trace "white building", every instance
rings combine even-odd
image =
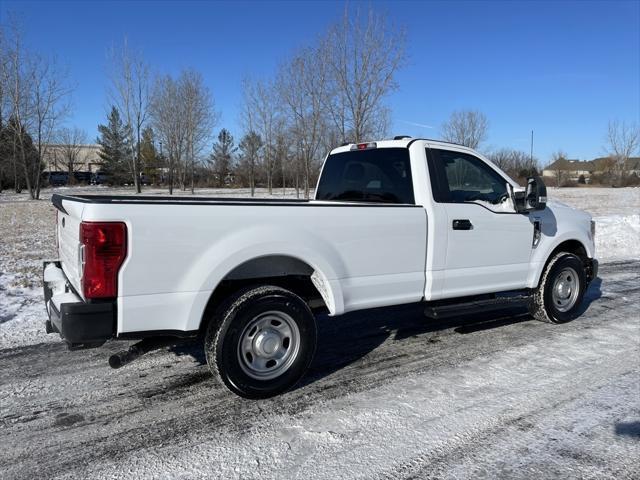
[[[50,144],[45,147],[43,158],[45,164],[44,171],[68,171],[69,159],[71,156],[73,163],[73,170],[79,172],[94,172],[100,169],[102,162],[101,158],[99,157],[100,145],[96,144],[76,145]]]

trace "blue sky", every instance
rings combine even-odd
[[[507,147],[529,150],[530,132],[535,131],[534,153],[544,164],[555,150],[562,148],[573,158],[589,159],[604,154],[604,136],[609,119],[640,122],[640,1],[586,2],[517,1],[473,2],[374,2],[361,4],[385,12],[393,23],[407,28],[408,65],[397,75],[400,88],[387,99],[393,113],[392,133],[439,138],[439,127],[453,110],[470,108],[483,111],[490,119],[490,133],[484,149]],[[74,110],[67,124],[85,129],[91,139],[95,138],[98,123],[104,122],[108,105],[106,94],[106,51],[127,36],[131,45],[141,49],[155,72],[177,74],[182,68],[193,67],[202,73],[213,94],[222,119],[217,127],[228,127],[236,137],[241,133],[238,116],[241,99],[241,82],[244,76],[268,77],[293,49],[312,41],[343,13],[344,2],[185,2],[161,1],[127,2],[45,2],[1,0],[0,18],[3,22],[10,11],[18,13],[23,21],[26,41],[33,50],[56,55],[61,63],[66,64],[77,87],[73,98]]]

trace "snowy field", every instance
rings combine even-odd
[[[617,260],[631,258],[640,259],[640,188],[622,188],[618,189],[604,188],[548,188],[548,194],[550,198],[591,213],[596,222],[596,256],[603,261]]]
[[[583,316],[570,324],[554,326],[535,322],[521,310],[435,322],[424,319],[419,306],[404,306],[350,314],[334,319],[319,317],[319,351],[304,385],[285,395],[258,403],[239,399],[213,383],[197,344],[155,352],[118,371],[108,369],[107,357],[127,344],[112,342],[99,349],[69,352],[54,335],[44,335],[40,277],[42,260],[55,257],[54,210],[48,201],[29,202],[26,195],[0,193],[0,421],[4,446],[0,451],[0,478],[557,478],[640,479],[640,189],[548,189],[551,198],[592,213],[597,223],[597,255],[602,262],[600,275],[587,292]],[[247,190],[200,190],[199,195],[246,196]],[[89,187],[82,189],[59,188],[58,192],[115,192],[107,188]]]

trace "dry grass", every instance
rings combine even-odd
[[[42,261],[55,257],[55,210],[49,201],[0,201],[0,276],[4,277],[0,283],[0,291],[18,288],[39,288],[41,284]]]

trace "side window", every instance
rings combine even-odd
[[[430,149],[428,153],[430,174],[432,181],[432,187],[434,194],[434,200],[438,202],[461,203],[477,201],[498,204],[504,201],[508,194],[505,179],[481,160],[469,154],[459,152],[435,149]]]

